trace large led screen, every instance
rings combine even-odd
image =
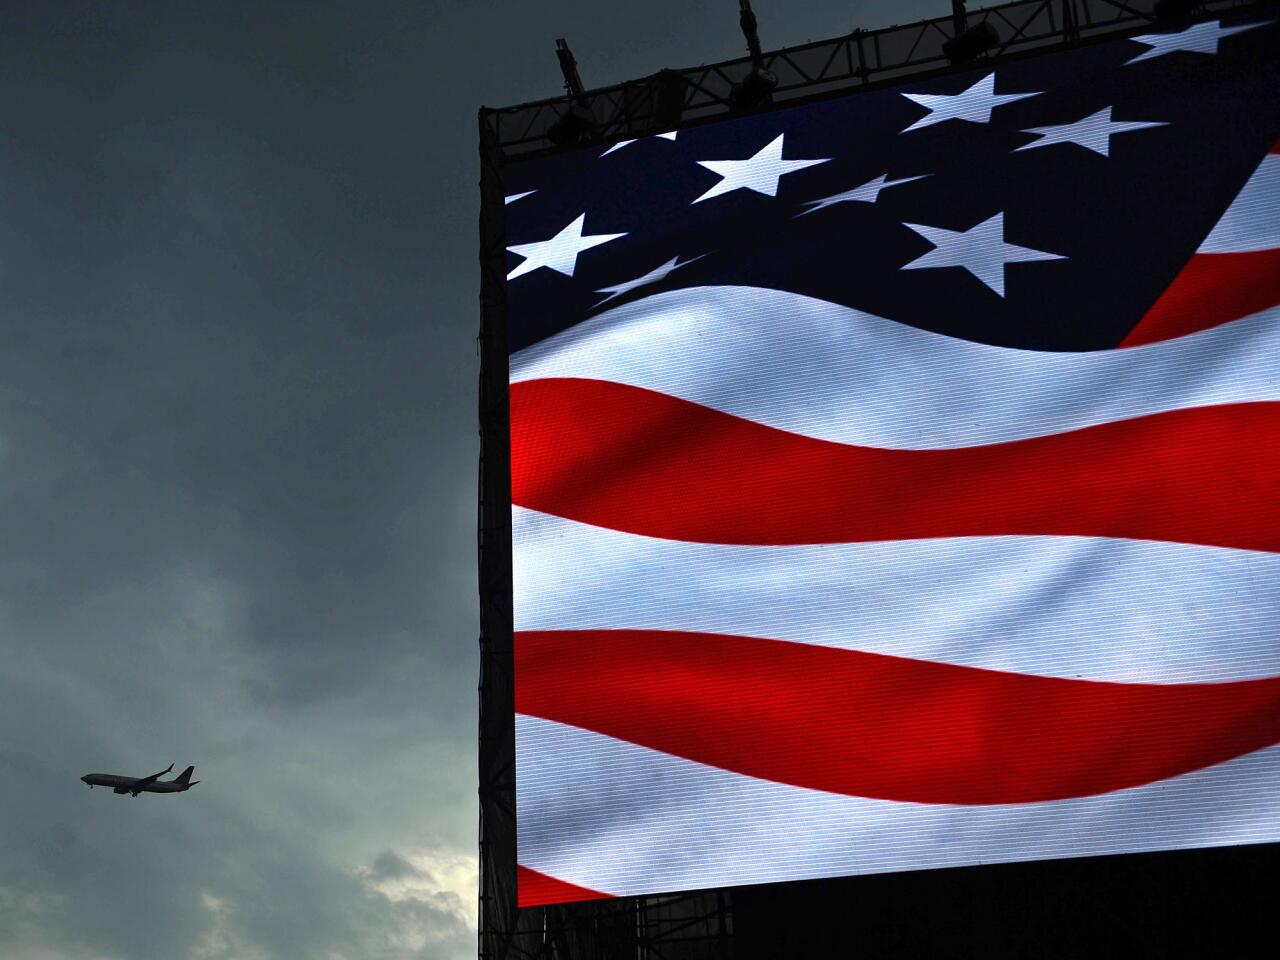
[[[521,905],[992,862],[1280,841],[1280,131],[1280,28],[1257,13],[919,78],[911,83],[510,164],[504,172],[509,311],[518,862]]]

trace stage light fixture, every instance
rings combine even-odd
[[[999,44],[1000,38],[994,26],[985,20],[960,33],[942,45],[943,55],[954,65],[971,61]]]
[[[564,37],[556,40],[556,52],[564,80],[566,94],[576,99],[547,131],[547,137],[558,146],[570,145],[594,139],[597,131],[596,124],[586,101],[585,92],[577,67],[576,61]]]
[[[740,108],[750,108],[771,103],[772,93],[778,82],[777,77],[766,69],[753,70],[740,82],[733,86],[730,96],[731,103]]]
[[[665,131],[677,127],[681,121],[685,102],[686,82],[679,72],[665,68],[654,76],[652,86],[654,126]]]
[[[586,142],[597,138],[597,126],[588,109],[580,104],[572,104],[547,131],[547,136],[555,145],[562,146]]]
[[[752,64],[751,72],[741,81],[733,85],[730,95],[730,101],[735,107],[747,109],[772,102],[772,93],[778,84],[778,79],[773,73],[765,69],[762,50],[759,38],[757,20],[748,0],[740,0],[740,25],[747,42]]]

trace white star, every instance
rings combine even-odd
[[[770,196],[776,196],[780,177],[807,167],[827,162],[831,158],[807,160],[782,160],[784,133],[780,135],[747,160],[697,161],[703,166],[722,177],[722,180],[692,202],[696,203],[738,189],[747,189]]]
[[[510,204],[521,199],[537,192],[537,189],[505,196],[504,199],[504,205]]]
[[[581,235],[586,217],[585,212],[547,241],[508,246],[507,250],[527,258],[507,275],[508,281],[543,266],[568,276],[573,276],[578,255],[587,249],[627,235],[626,233],[586,236]]]
[[[884,189],[930,176],[930,174],[920,175],[892,180],[887,180],[887,173],[850,190],[817,200],[805,202],[810,208],[795,216],[802,216],[835,204],[852,201],[876,204],[880,192]]]
[[[941,228],[908,223],[904,224],[934,245],[935,249],[902,266],[902,270],[950,267],[963,267],[1000,296],[1004,297],[1004,271],[1006,263],[1066,259],[1063,256],[1005,243],[1003,237],[1003,211],[965,231],[953,231]]]
[[[599,156],[603,157],[606,156],[631,144],[637,142],[634,138],[617,142],[610,147]],[[671,131],[655,135],[660,138],[672,141],[676,140],[678,131]]]
[[[958,95],[902,94],[903,96],[928,109],[930,113],[900,131],[905,132],[953,119],[979,123],[989,123],[992,110],[998,106],[1040,94],[1043,91],[1000,95],[994,93],[994,72],[976,82]]]
[[[678,257],[674,257],[660,266],[638,278],[615,285],[596,290],[597,293],[606,293],[610,294],[594,306],[597,307],[636,288],[664,280],[670,273],[679,268],[702,258],[705,254],[681,262]]]
[[[1109,106],[1074,123],[1026,129],[1020,132],[1040,135],[1040,139],[1016,148],[1014,152],[1063,143],[1074,143],[1103,156],[1109,156],[1109,138],[1115,134],[1169,125],[1165,122],[1127,122],[1110,120],[1113,107]]]
[[[1128,60],[1125,65],[1131,64],[1178,51],[1216,54],[1220,39],[1266,25],[1275,21],[1265,21],[1222,28],[1220,20],[1192,25],[1176,33],[1143,35],[1129,38],[1151,48]]]

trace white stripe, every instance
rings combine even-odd
[[[1280,675],[1280,555],[1173,543],[1078,537],[975,537],[807,546],[733,546],[670,541],[620,533],[513,506],[514,623],[517,630],[618,629],[679,630],[777,639],[1027,674],[1147,683],[1227,681]]]
[[[835,304],[782,291],[728,286],[691,288],[665,292],[617,307],[517,353],[511,359],[512,383],[548,377],[593,378],[648,388],[785,430],[831,441],[887,448],[920,449],[979,445],[1043,435],[1163,411],[1215,404],[1280,399],[1280,307],[1185,337],[1130,349],[1077,353],[1027,351],[979,344],[917,329]]]
[[[974,864],[1250,843],[1280,840],[1280,749],[1275,747],[1182,777],[1101,796],[1045,803],[979,806],[917,804],[839,796],[742,776],[564,725],[517,716],[518,860],[525,866],[581,886],[622,896],[708,887]]]
[[[1202,253],[1225,253],[1255,251],[1280,247],[1280,154],[1269,154],[1264,160],[1198,250]]]

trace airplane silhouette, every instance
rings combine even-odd
[[[92,773],[79,778],[91,788],[95,786],[112,787],[115,794],[130,794],[135,798],[142,792],[167,793],[184,792],[199,782],[189,780],[195,767],[189,766],[172,781],[158,781],[160,777],[170,772],[173,767],[172,763],[164,770],[145,778],[135,778],[118,775]]]

